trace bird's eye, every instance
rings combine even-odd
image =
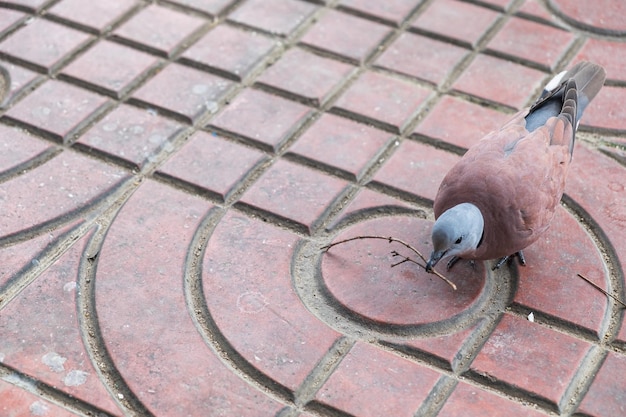
[[[462,237],[459,237],[455,242],[455,244],[460,244],[462,241]]]

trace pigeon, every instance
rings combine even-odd
[[[603,86],[606,75],[602,66],[587,62],[582,62],[556,76],[547,84],[537,101],[530,107],[518,113],[500,129],[490,133],[468,150],[457,164],[447,173],[440,186],[434,202],[435,222],[432,231],[433,250],[425,268],[430,272],[441,259],[449,257],[448,270],[459,259],[480,260],[498,260],[493,269],[498,268],[513,256],[517,256],[521,265],[525,264],[522,250],[533,243],[547,230],[564,191],[566,177],[572,157],[576,131],[583,111]]]

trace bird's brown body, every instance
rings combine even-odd
[[[578,121],[585,108],[601,89],[606,74],[602,67],[588,62],[581,62],[553,79],[546,87],[540,99],[531,107],[519,113],[500,129],[489,134],[469,150],[448,173],[441,184],[434,203],[436,222],[433,228],[433,252],[426,268],[431,268],[444,256],[479,260],[502,259],[519,252],[534,242],[548,228],[563,194],[568,170],[572,157]]]
[[[484,216],[484,232],[482,242],[473,253],[464,254],[462,258],[482,260],[500,258],[518,252],[532,243],[547,229],[562,196],[571,156],[570,147],[573,142],[574,130],[569,122],[558,117],[551,118],[545,125],[531,133],[525,129],[527,110],[517,114],[514,118],[500,129],[486,136],[463,156],[462,160],[451,169],[441,183],[434,207],[435,217],[439,217],[444,211],[458,204],[466,202],[475,204]]]

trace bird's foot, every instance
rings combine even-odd
[[[503,265],[513,257],[517,258],[518,260],[519,265],[524,266],[526,265],[526,262],[525,257],[522,251],[519,251],[514,254],[510,255],[500,258],[492,269],[493,270],[499,269]]]
[[[447,270],[450,270],[461,258],[456,256],[452,256],[454,257],[451,257],[446,266]],[[473,260],[469,260],[469,262],[473,269],[475,269],[475,261]]]

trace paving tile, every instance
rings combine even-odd
[[[621,58],[626,52],[626,43],[590,38],[585,43],[583,47],[572,61],[577,62],[586,60],[595,63],[604,67],[606,71],[608,79],[626,81],[626,62]],[[591,106],[595,106],[595,100]]]
[[[320,56],[295,48],[285,53],[279,61],[275,63],[269,68],[257,79],[257,83],[268,86],[281,91],[293,94],[316,106],[321,105],[341,84],[342,80],[346,79],[356,69],[350,65]]]
[[[462,382],[460,382],[438,415],[449,417],[472,417],[495,416],[500,415],[505,409],[507,414],[519,417],[541,417],[546,415],[530,408],[525,407],[521,404],[513,402],[502,396],[497,395]]]
[[[558,26],[563,26],[562,21],[552,14],[545,8],[540,0],[527,0],[517,9],[516,14],[522,16],[528,17],[536,20],[538,19],[551,24]]]
[[[483,289],[485,281],[485,270],[478,264],[474,270],[468,263],[446,274],[450,280],[458,284],[458,290],[454,291],[446,283],[410,262],[394,268],[390,266],[402,260],[392,256],[391,251],[396,250],[403,255],[412,256],[404,246],[391,244],[385,239],[360,239],[333,248],[322,260],[321,269],[325,286],[335,300],[351,312],[377,323],[400,325],[422,325],[445,321],[467,309],[476,302]],[[332,240],[338,241],[362,235],[391,236],[409,242],[422,253],[427,254],[431,251],[429,239],[432,227],[432,221],[406,216],[397,216],[366,220],[344,230]]]
[[[52,386],[74,397],[90,403],[112,414],[119,414],[120,410],[102,384],[83,346],[76,310],[77,281],[80,256],[90,235],[77,242],[49,268],[2,310],[0,321],[0,351],[4,357],[2,362]]]
[[[581,125],[597,128],[612,129],[621,132],[626,132],[626,126],[623,121],[626,120],[626,110],[622,104],[626,98],[626,89],[618,87],[604,86],[598,95],[594,99],[590,106],[586,109],[581,121]]]
[[[477,143],[485,135],[499,128],[512,116],[462,99],[449,96],[444,96],[435,107],[417,126],[414,133],[449,143],[466,149]]]
[[[296,0],[248,0],[230,14],[228,19],[232,21],[263,30],[270,33],[283,36],[287,36],[293,33],[312,13],[316,11],[317,7],[309,3]]]
[[[184,41],[207,22],[203,19],[153,4],[148,6],[119,27],[113,33],[115,38],[126,40],[133,44],[168,57],[176,54],[183,45]]]
[[[53,2],[53,0],[11,0],[7,3],[12,4],[17,6],[25,8],[31,11],[37,11],[47,4]]]
[[[429,353],[446,361],[450,370],[456,366],[455,362],[459,359],[460,351],[466,340],[471,334],[475,330],[475,326],[468,329],[463,329],[459,331],[441,336],[424,338],[409,341],[404,343],[409,349],[416,348],[423,352]],[[463,268],[470,267],[467,262]],[[446,277],[450,274],[446,272]],[[455,268],[461,265],[459,263]],[[467,279],[464,276],[463,280]]]
[[[489,378],[494,378],[548,400],[554,403],[558,403],[569,385],[577,369],[589,348],[588,343],[538,325],[522,318],[505,314],[503,318],[487,341],[471,366],[472,370]]]
[[[241,201],[246,205],[263,210],[281,218],[294,222],[310,232],[315,228],[318,220],[329,208],[331,204],[347,186],[345,182],[323,174],[306,167],[284,160],[279,160],[266,172],[260,178],[242,197]]]
[[[53,145],[48,142],[35,138],[27,132],[21,129],[0,124],[0,172],[5,172],[14,169],[20,165],[25,163],[51,149]]]
[[[219,103],[234,85],[233,82],[205,72],[177,64],[170,64],[153,78],[133,93],[133,98],[145,105],[154,106],[161,110],[179,115],[189,122],[194,123],[207,114],[212,114],[218,111],[220,105]]]
[[[518,289],[514,301],[537,311],[541,311],[599,333],[602,326],[607,306],[606,297],[599,297],[598,291],[576,275],[581,274],[595,282],[601,287],[606,289],[606,273],[601,254],[585,230],[578,223],[575,218],[563,209],[559,207],[548,231],[539,240],[524,251],[526,258],[527,268],[520,268]],[[571,299],[576,299],[576,304],[571,303]],[[554,248],[564,248],[555,252]]]
[[[400,417],[407,416],[413,416],[434,385],[440,375],[436,372],[384,351],[379,350],[369,345],[358,342],[340,364],[338,368],[317,394],[316,399],[353,415],[368,417],[387,415]],[[396,400],[403,397],[402,401]]]
[[[201,199],[147,179],[134,193],[121,209],[110,228],[100,253],[96,278],[96,307],[106,348],[126,383],[153,415],[234,415],[248,417],[263,415],[275,415],[282,406],[256,390],[221,362],[199,334],[190,316],[184,293],[184,262],[192,236],[210,205]]]
[[[332,230],[338,225],[344,222],[371,215],[373,213],[379,214],[393,210],[397,212],[413,212],[417,211],[414,207],[402,201],[366,188],[361,188],[350,202],[346,205],[344,205],[339,213],[327,229]]]
[[[572,33],[549,26],[524,19],[512,17],[488,44],[487,49],[509,56],[521,58],[541,65],[547,69],[552,70],[576,38]]]
[[[188,143],[161,167],[157,173],[166,177],[183,181],[201,189],[207,191],[225,201],[231,193],[248,174],[265,159],[264,154],[256,150],[241,146],[204,132],[198,132],[190,138]]]
[[[91,150],[104,153],[113,157],[121,159],[129,163],[136,168],[141,168],[147,163],[152,161],[156,154],[162,149],[168,146],[169,142],[184,127],[174,122],[149,111],[122,104],[122,105],[110,113],[84,133],[77,143],[78,147],[82,145]]]
[[[372,0],[343,0],[339,3],[339,7],[345,8],[367,16],[371,18],[379,20],[399,26],[417,6],[424,2],[421,0],[390,0],[383,2]]]
[[[478,55],[475,59],[454,84],[453,89],[492,101],[507,105],[514,108],[520,108],[525,105],[529,98],[539,87],[546,75],[539,71],[508,61],[485,55]]]
[[[0,193],[3,203],[3,215],[0,219],[0,229],[3,235],[9,235],[41,224],[61,216],[73,217],[72,212],[96,201],[104,195],[114,189],[126,178],[126,174],[119,169],[77,154],[70,151],[65,151],[38,168],[4,183]]]
[[[2,14],[0,14],[0,36],[3,36],[5,32],[7,32],[15,28],[19,24],[21,24],[22,20],[27,16],[25,13],[8,9],[3,9]]]
[[[203,286],[209,311],[227,340],[253,366],[288,388],[296,390],[340,335],[313,316],[300,301],[293,288],[290,268],[294,249],[298,240],[297,236],[258,220],[253,220],[232,211],[222,219],[209,240],[203,265]],[[239,259],[235,264],[232,259]]]
[[[626,372],[626,357],[610,351],[606,359],[597,375],[596,375],[590,388],[579,407],[578,411],[590,415],[606,417],[622,415],[626,410],[626,385],[623,376]]]
[[[505,10],[510,6],[513,0],[482,0],[484,3],[489,4],[499,9],[504,11]]]
[[[383,40],[390,32],[390,28],[381,24],[377,23],[334,10],[328,10],[301,39],[301,43],[332,54],[345,58],[356,63],[362,63],[375,51]]]
[[[334,108],[371,122],[378,123],[395,133],[399,133],[408,121],[413,117],[430,94],[430,90],[416,85],[407,81],[398,79],[387,75],[374,72],[365,72],[355,83],[350,86],[346,92],[341,95],[334,105]]]
[[[145,53],[112,42],[102,41],[97,44],[70,64],[63,70],[63,74],[77,80],[115,97],[119,98],[124,95],[153,67],[158,63],[159,59]]]
[[[324,114],[307,130],[289,150],[290,153],[303,157],[332,169],[338,169],[347,174],[353,180],[358,180],[384,148],[385,144],[391,139],[389,134],[359,123],[331,114]]]
[[[217,16],[222,14],[225,9],[235,2],[235,0],[170,0],[169,2],[171,3],[185,6],[195,10],[209,14],[211,16]]]
[[[103,33],[109,30],[119,19],[141,4],[136,0],[114,0],[103,2],[95,2],[87,3],[81,0],[63,0],[49,9],[48,14],[97,33]]]
[[[84,46],[92,37],[89,35],[53,22],[41,19],[34,19],[31,23],[23,27],[0,43],[0,53],[6,54],[35,65],[44,71],[54,70],[70,57],[72,53]]]
[[[577,24],[594,30],[603,34],[614,34],[615,32],[622,33],[626,32],[626,23],[623,18],[626,13],[626,5],[619,1],[613,1],[609,0],[600,7],[595,3],[589,3],[573,2],[562,0],[553,0],[550,5],[557,11],[563,14],[570,19],[574,20]]]
[[[429,5],[427,9],[422,13],[418,17],[413,23],[411,27],[415,28],[420,31],[424,31],[454,39],[470,46],[475,46],[500,15],[495,11],[468,3],[454,0],[437,0]]]
[[[24,390],[8,383],[0,380],[0,411],[2,415],[10,417],[35,416],[74,417],[77,415]]]
[[[32,71],[8,62],[0,60],[0,64],[9,71],[11,78],[11,85],[9,93],[5,100],[5,106],[10,106],[11,102],[17,97],[28,91],[31,86],[38,82],[38,81],[42,76]]]
[[[226,72],[238,80],[246,78],[268,55],[276,45],[274,41],[258,33],[243,30],[222,24],[217,26],[182,54],[182,59],[191,62]]]
[[[373,179],[375,183],[388,186],[406,193],[429,199],[434,200],[440,184],[448,170],[461,158],[457,155],[406,139],[375,175]]]
[[[7,112],[5,116],[49,133],[58,141],[70,140],[72,132],[82,125],[89,117],[94,115],[107,101],[106,97],[95,94],[66,83],[54,80],[49,80]]]
[[[223,130],[244,138],[271,151],[276,151],[297,129],[310,113],[310,109],[303,105],[272,95],[260,91],[247,89],[241,93],[217,116],[211,122],[210,126]]]
[[[437,85],[442,83],[455,67],[469,52],[462,48],[425,37],[404,32],[376,61],[377,66],[431,82]]]

